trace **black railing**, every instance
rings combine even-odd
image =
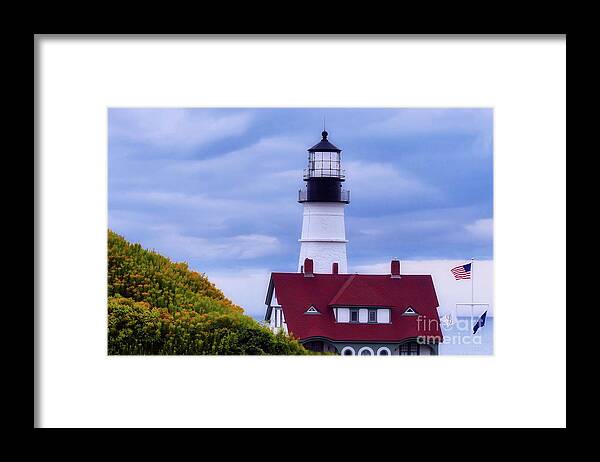
[[[313,169],[305,168],[303,172],[303,179],[306,180],[312,178],[330,178],[345,179],[345,169]]]

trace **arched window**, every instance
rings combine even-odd
[[[355,351],[352,347],[348,346],[346,346],[341,350],[341,354],[344,355],[355,355]]]
[[[389,348],[387,347],[380,347],[377,352],[377,355],[384,356],[392,355],[391,354],[391,352]]]
[[[418,343],[414,342],[409,342],[401,345],[400,344],[399,350],[399,354],[402,355],[420,355],[420,346]]]
[[[309,350],[316,352],[323,352],[324,350],[324,342],[320,341],[312,341],[304,344],[304,347]]]
[[[365,355],[372,356],[374,355],[374,351],[369,347],[363,347],[358,351],[358,355]]]

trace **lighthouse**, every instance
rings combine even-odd
[[[401,274],[401,262],[396,259],[391,260],[389,274],[348,274],[344,214],[345,206],[349,204],[350,194],[342,186],[346,178],[341,167],[341,150],[328,140],[328,133],[324,129],[321,141],[308,150],[308,164],[303,176],[307,186],[299,191],[298,201],[303,207],[303,218],[300,242],[300,253],[297,272],[272,272],[265,299],[266,310],[264,320],[273,332],[282,331],[292,335],[309,350],[344,355],[436,355],[443,338],[437,309],[439,305],[432,277],[428,275]]]
[[[322,274],[341,273],[347,273],[346,236],[345,232],[344,209],[350,201],[350,192],[341,187],[346,178],[341,166],[341,150],[328,140],[328,132],[324,130],[320,142],[308,149],[308,165],[303,174],[303,179],[306,183],[306,188],[299,191],[298,202],[303,205],[303,220],[300,241],[300,251],[298,267],[298,272],[303,272],[303,266],[306,259],[313,260],[313,272]]]

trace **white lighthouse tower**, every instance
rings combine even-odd
[[[341,166],[341,150],[328,141],[328,131],[322,131],[322,141],[308,149],[308,166],[305,170],[303,178],[306,183],[306,189],[299,191],[299,202],[303,204],[303,220],[301,237],[299,241],[301,245],[298,267],[300,273],[306,257],[313,260],[313,272],[318,273],[330,273],[334,272],[347,273],[346,237],[345,233],[344,210],[345,205],[349,203],[350,196],[349,191],[341,189],[345,176]]]

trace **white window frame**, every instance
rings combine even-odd
[[[377,309],[377,323],[380,324],[389,324],[392,322],[391,319],[391,312],[389,308],[384,308],[382,309]],[[385,316],[387,319],[387,321],[382,320]]]
[[[391,350],[387,347],[379,347],[377,351],[377,356],[380,356],[382,351],[386,351],[388,354],[388,356],[390,356],[392,355]]]
[[[353,353],[350,355],[356,355],[356,352],[354,348],[350,346],[345,346],[341,351],[341,356],[346,355],[345,353],[346,351],[350,351]]]

